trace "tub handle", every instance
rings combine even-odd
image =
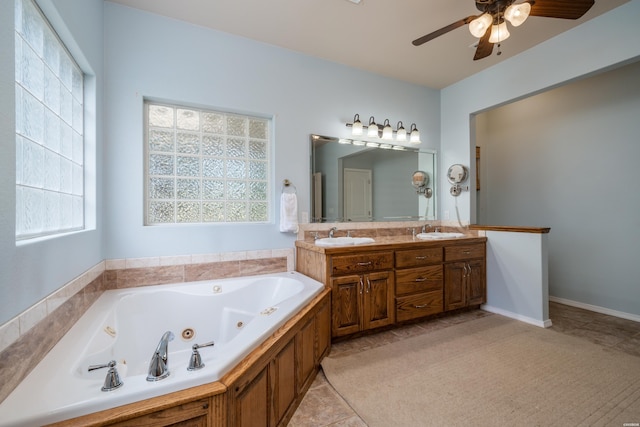
[[[96,365],[92,365],[88,367],[88,372],[95,370],[105,368],[109,368],[107,375],[105,379],[103,387],[101,389],[103,392],[115,390],[123,385],[116,368],[117,363],[115,360],[111,360],[111,361],[105,364]]]
[[[214,342],[212,341],[202,344],[194,344],[192,347],[192,354],[190,358],[189,364],[187,368],[188,371],[193,371],[198,370],[204,367],[205,365],[203,362],[198,350],[199,348],[208,347],[214,346]]]

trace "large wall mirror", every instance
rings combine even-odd
[[[318,135],[311,135],[311,222],[381,221],[436,220],[436,172],[437,159],[436,152],[432,150],[419,150],[408,147],[397,149],[382,145]],[[423,171],[428,177],[428,185],[431,191],[417,190],[412,183],[415,171]]]

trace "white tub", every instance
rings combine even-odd
[[[54,422],[161,395],[218,380],[323,289],[322,284],[296,272],[282,273],[220,280],[153,286],[105,292],[18,387],[0,405],[0,426],[31,426]],[[169,344],[168,364],[171,374],[166,378],[152,383],[146,380],[150,359],[164,331],[171,331],[176,336]],[[115,359],[123,386],[108,392],[101,391],[108,370],[104,369],[88,372],[89,365],[106,363]],[[197,371],[187,371],[193,343],[202,344],[213,340],[216,345],[199,349],[205,367]]]

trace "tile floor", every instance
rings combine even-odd
[[[640,323],[556,303],[550,303],[550,317],[553,324],[551,328],[558,332],[586,339],[596,344],[616,349],[629,354],[640,357]],[[364,422],[335,391],[320,372],[289,423],[290,427],[350,427],[367,426]],[[493,314],[478,309],[461,313],[453,316],[434,319],[375,334],[336,343],[332,345],[331,354],[353,354],[368,349],[384,345],[410,337],[426,333]]]

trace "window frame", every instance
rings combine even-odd
[[[143,142],[144,146],[143,225],[147,227],[246,224],[268,224],[273,222],[273,202],[272,197],[273,175],[273,117],[259,114],[233,111],[211,107],[145,97],[143,101]],[[245,139],[247,144],[256,141],[264,143],[264,158],[251,159],[249,153],[249,144],[245,147],[247,151],[246,156],[238,158],[246,162],[265,163],[263,179],[253,179],[249,177],[248,166],[242,178],[230,177],[226,170],[224,175],[217,176],[215,180],[224,181],[225,197],[220,199],[208,199],[204,197],[204,182],[214,179],[204,174],[204,159],[222,159],[225,163],[231,158],[226,155],[227,139]],[[150,130],[169,129],[174,133],[173,151],[163,152],[174,157],[173,174],[160,176],[150,172],[151,164],[150,159],[153,154],[161,154],[161,151],[151,150]],[[185,157],[199,157],[199,173],[191,177],[200,182],[200,198],[187,199],[178,197],[178,181],[189,178],[178,173],[178,159],[181,155]],[[220,115],[225,118],[225,133],[211,133],[203,130],[202,120],[199,119],[198,129],[189,131],[178,129],[177,116],[179,110],[197,111],[201,119],[203,114]],[[236,202],[246,205],[245,218],[238,220],[229,219],[226,209],[224,219],[205,219],[204,203],[224,203],[225,207]],[[246,129],[246,136],[230,135],[226,128],[227,118],[240,118],[246,121],[248,128],[251,121],[265,123],[264,139],[252,137],[250,129]],[[149,106],[172,108],[174,115],[173,128],[160,128],[150,125]],[[151,197],[151,179],[165,177],[174,180],[173,199],[161,199]],[[199,134],[199,150],[198,154],[179,152],[176,134],[182,132]],[[154,221],[152,217],[151,206],[152,201],[165,201],[174,203],[172,221]],[[224,141],[225,155],[203,154],[203,136],[220,136]],[[178,203],[189,201],[200,204],[197,221],[180,221]],[[227,189],[230,182],[246,184],[246,197],[239,199],[230,199]],[[251,200],[249,186],[253,183],[259,183],[265,199]],[[262,204],[263,219],[251,220],[251,205]]]

